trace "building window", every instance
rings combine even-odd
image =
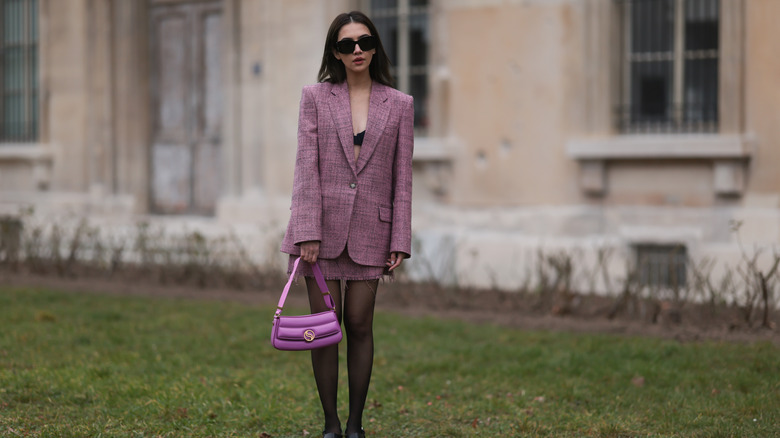
[[[638,281],[640,285],[653,288],[666,288],[675,289],[685,287],[687,282],[687,263],[688,259],[686,247],[682,245],[662,245],[645,244],[636,246],[637,266]]]
[[[719,0],[616,0],[621,20],[622,47],[621,54],[622,82],[621,103],[617,111],[619,130],[625,133],[659,133],[716,132],[718,127],[719,51]]]
[[[425,133],[429,123],[427,110],[428,90],[428,49],[430,41],[429,10],[429,0],[370,0],[369,5],[370,15],[380,34],[384,46],[393,65],[392,72],[399,90],[412,95],[415,100],[415,130],[419,133]]]
[[[0,142],[31,142],[37,140],[38,130],[38,0],[0,0],[0,22],[3,26],[0,30],[0,120]]]

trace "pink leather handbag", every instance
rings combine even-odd
[[[321,271],[316,262],[311,265],[317,283],[323,295],[323,299],[330,309],[324,312],[313,314],[297,316],[281,316],[285,301],[301,259],[299,258],[295,262],[289,279],[282,293],[274,316],[271,343],[276,349],[294,351],[315,349],[338,343],[342,338],[342,331],[336,315],[335,306]]]

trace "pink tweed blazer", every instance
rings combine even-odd
[[[352,260],[362,265],[383,266],[391,252],[401,252],[411,256],[411,219],[413,132],[413,98],[387,86],[374,82],[371,91],[366,132],[358,159],[354,159],[352,119],[347,84],[320,83],[304,87],[300,106],[297,149],[290,219],[281,247],[282,252],[300,255],[300,242],[321,241],[319,257],[327,259],[337,258],[346,247]]]

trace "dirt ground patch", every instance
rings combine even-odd
[[[673,339],[683,342],[710,341],[748,342],[768,341],[780,348],[780,333],[776,326],[780,316],[776,310],[770,313],[771,328],[762,327],[758,321],[748,325],[737,308],[687,304],[675,306],[669,304],[638,301],[621,303],[615,298],[586,295],[569,295],[564,298],[485,290],[481,291],[443,288],[433,285],[397,283],[381,284],[376,307],[381,310],[417,317],[435,317],[534,330],[621,334],[629,336],[646,336]],[[235,301],[252,305],[275,305],[278,299],[285,279],[272,280],[253,290],[240,290],[235,288],[167,285],[125,275],[120,278],[72,278],[49,275],[39,275],[4,272],[0,276],[3,285],[15,287],[37,287],[54,289],[69,293],[87,292],[114,295],[165,297],[187,299]],[[288,304],[303,308],[307,305],[302,285],[297,285],[288,299]]]

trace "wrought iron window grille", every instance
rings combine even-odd
[[[623,133],[697,133],[716,132],[718,128],[719,106],[718,98],[719,82],[719,0],[615,0],[621,20],[620,33],[622,87],[620,104],[615,108],[617,127]]]
[[[0,142],[33,142],[37,140],[39,128],[38,105],[38,0],[0,0],[0,70]]]
[[[428,91],[430,28],[430,0],[370,0],[368,3],[371,19],[374,23],[382,39],[383,44],[392,64],[391,72],[395,79],[395,86],[401,91],[414,96],[415,121],[414,119],[415,131],[419,134],[425,134],[429,125],[429,119],[427,107]]]
[[[687,287],[687,269],[688,259],[687,250],[684,245],[668,245],[642,244],[635,247],[637,264],[637,278],[639,285],[643,287],[677,289]]]

